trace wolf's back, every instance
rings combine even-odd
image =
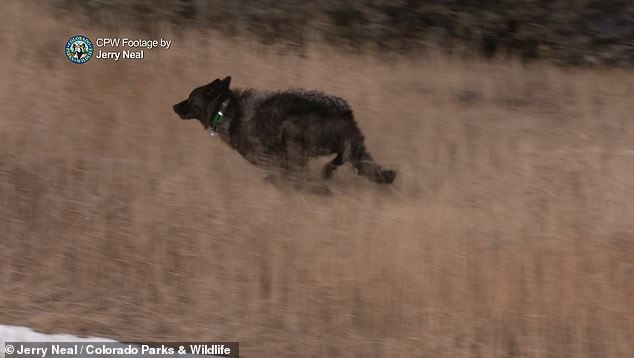
[[[315,113],[326,116],[334,116],[349,119],[353,119],[353,113],[351,108],[344,99],[334,96],[328,95],[319,91],[296,89],[287,91],[272,93],[262,104],[263,109],[269,107],[276,108],[279,113],[285,115],[298,115],[302,114]]]

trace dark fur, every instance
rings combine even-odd
[[[271,93],[264,93],[249,89],[245,90],[229,89],[231,77],[227,77],[222,80],[218,79],[204,86],[194,89],[186,100],[174,105],[174,111],[183,119],[198,119],[208,131],[212,132],[212,118],[225,100],[229,99],[222,124],[216,128],[216,133],[228,144],[252,164],[267,168],[279,168],[289,172],[300,172],[305,166],[310,158],[336,154],[338,155],[323,168],[323,178],[330,178],[337,167],[347,162],[351,163],[358,173],[377,183],[392,183],[396,175],[395,171],[382,169],[366,150],[363,136],[354,119],[352,110],[343,99],[315,91],[295,90]]]

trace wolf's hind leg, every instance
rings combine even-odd
[[[355,162],[352,163],[358,175],[363,176],[374,182],[384,184],[391,184],[395,179],[397,173],[393,170],[385,170],[371,159]]]
[[[336,154],[338,155],[323,167],[322,177],[325,179],[331,179],[334,171],[340,166],[343,164],[343,156],[340,154]]]
[[[395,179],[397,173],[393,170],[385,170],[373,160],[371,155],[366,150],[362,138],[358,138],[357,140],[352,142],[349,146],[349,160],[355,169],[358,175],[363,176],[372,181],[378,183],[391,184]]]

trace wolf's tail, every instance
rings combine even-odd
[[[362,136],[361,136],[349,142],[349,160],[356,170],[357,174],[361,175],[374,182],[384,184],[392,184],[396,177],[396,171],[385,169],[375,162],[370,154],[365,147]]]

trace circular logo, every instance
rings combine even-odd
[[[92,57],[94,50],[92,42],[86,37],[81,35],[76,35],[71,38],[67,41],[65,49],[67,58],[72,62],[76,64],[83,64],[87,62]]]

